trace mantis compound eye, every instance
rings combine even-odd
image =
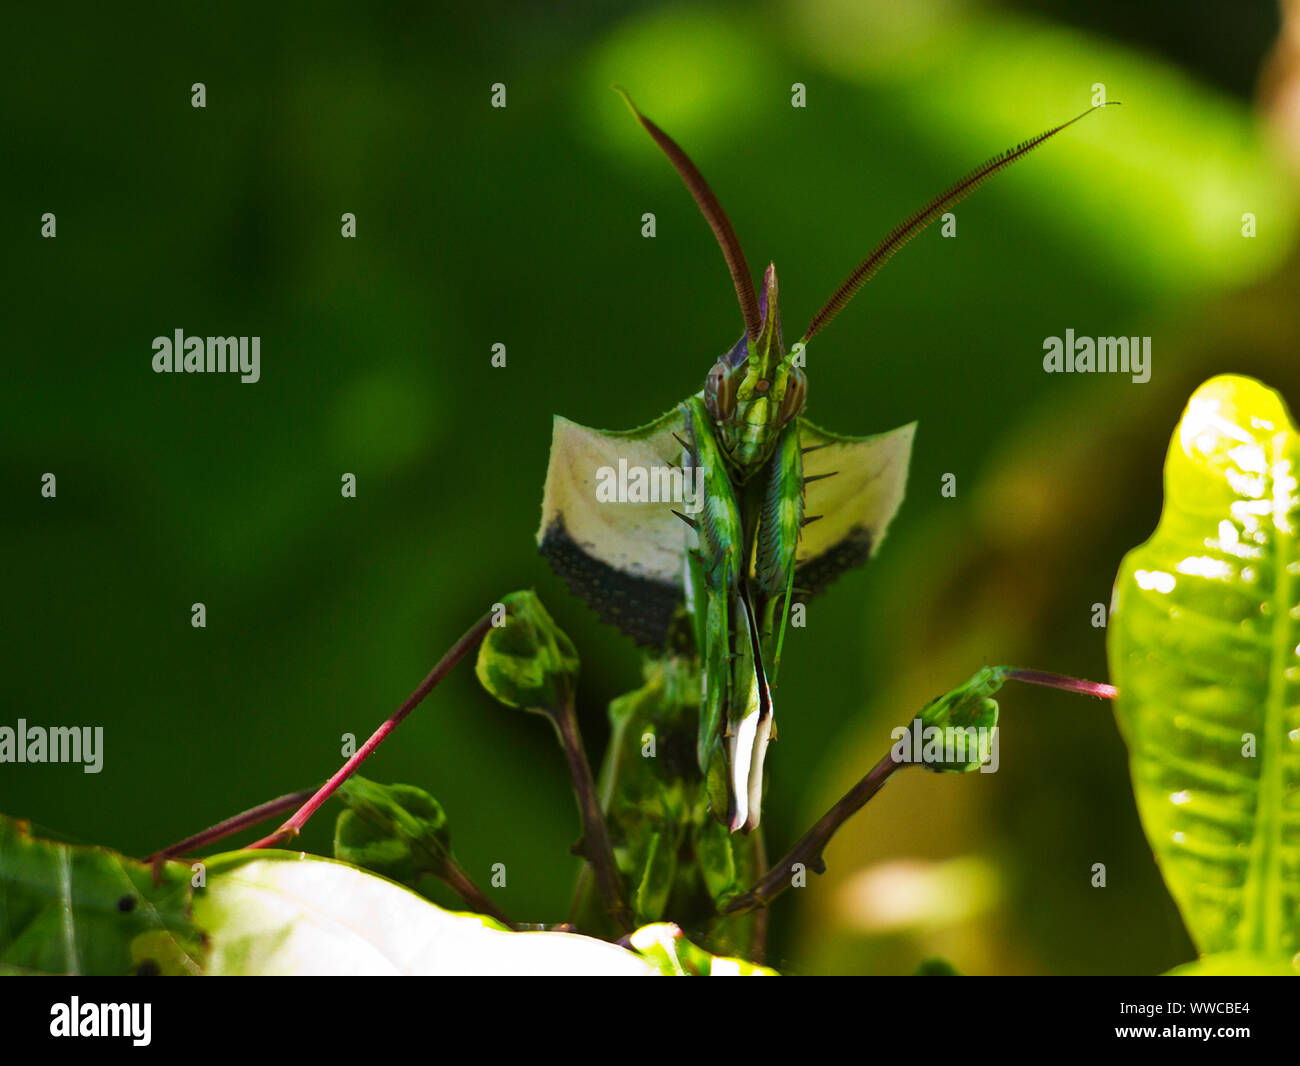
[[[721,358],[710,371],[706,379],[704,391],[705,402],[710,415],[717,421],[729,420],[734,416],[737,403],[735,381],[732,370]]]
[[[778,415],[780,422],[785,423],[797,416],[804,408],[806,403],[807,389],[806,377],[802,369],[792,366],[788,376]]]

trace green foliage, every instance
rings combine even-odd
[[[416,786],[400,784],[384,786],[354,774],[336,793],[348,808],[339,815],[335,830],[334,853],[336,858],[378,873],[402,884],[412,886],[424,875],[442,876],[451,858],[450,839],[446,816],[437,799]]]
[[[476,667],[477,676],[485,689],[506,706],[550,714],[571,702],[581,664],[571,639],[556,625],[532,589],[509,594],[504,599],[504,624],[491,628],[480,646]]]
[[[643,956],[610,943],[570,933],[543,931],[513,932],[487,916],[451,913],[389,880],[341,862],[295,852],[238,850],[202,860],[206,886],[190,889],[190,864],[164,863],[155,886],[151,868],[104,848],[62,844],[32,837],[26,824],[0,815],[0,972],[10,974],[402,975],[407,974],[615,975],[771,973],[740,960],[716,959],[688,942],[671,926],[632,934]],[[393,838],[411,841],[411,863],[417,866],[446,843],[445,828],[437,824],[438,805],[419,789],[363,783],[351,790],[349,816],[393,827]]]
[[[606,809],[620,870],[634,887],[632,902],[638,921],[657,921],[662,917],[675,878],[688,808],[692,806],[695,789],[679,778],[668,780],[657,760],[643,758],[643,738],[650,737],[656,745],[663,744],[687,713],[674,663],[646,663],[646,684],[612,701],[609,708],[612,733],[608,759],[602,770],[602,790],[608,798]]]
[[[1148,541],[1125,556],[1117,578],[1108,641],[1112,677],[1120,689],[1116,715],[1129,749],[1134,790],[1145,832],[1194,942],[1203,955],[1232,952],[1253,955],[1267,968],[1300,952],[1300,810],[1295,803],[1300,777],[1300,496],[1297,490],[1300,450],[1294,426],[1278,394],[1249,378],[1222,376],[1208,381],[1193,394],[1171,441],[1165,467],[1165,502],[1157,529]]]
[[[207,954],[207,942],[191,919],[190,868],[177,862],[161,865],[155,885],[151,868],[104,848],[68,845],[31,836],[28,824],[0,815],[0,973],[121,975],[157,973],[183,975],[200,973]]]
[[[949,961],[936,957],[923,960],[916,969],[914,976],[960,976],[960,973]]]
[[[929,738],[928,730],[939,730],[942,741],[942,756],[932,758],[931,751],[938,755],[940,744],[927,744],[923,766],[936,772],[967,773],[977,771],[989,758],[998,720],[999,705],[992,697],[1002,686],[1005,671],[999,667],[985,667],[965,682],[927,704],[918,716],[925,737]]]
[[[423,662],[436,632],[450,640],[503,574],[537,574],[542,597],[563,595],[517,527],[538,489],[534,455],[544,413],[557,408],[617,424],[638,415],[621,358],[663,362],[646,402],[667,404],[704,373],[698,360],[732,341],[710,239],[607,85],[617,79],[654,101],[657,120],[707,161],[705,170],[756,254],[775,255],[806,302],[826,293],[875,236],[986,151],[1075,108],[1099,75],[1127,105],[989,194],[953,243],[934,237],[828,347],[814,383],[814,414],[834,425],[888,426],[924,408],[927,457],[964,449],[969,470],[987,471],[1046,396],[1083,395],[1020,372],[971,373],[970,336],[1011,351],[1008,331],[1054,332],[1084,305],[1098,323],[1169,311],[1170,298],[1190,292],[1201,305],[1264,274],[1294,245],[1296,201],[1248,103],[1187,72],[1214,5],[1183,7],[1177,37],[1160,33],[1161,8],[1131,4],[1124,33],[1003,5],[812,2],[755,10],[747,5],[589,5],[542,31],[471,8],[375,6],[304,31],[293,9],[243,5],[264,27],[237,94],[222,93],[220,141],[205,135],[188,106],[154,106],[145,122],[113,124],[103,114],[137,112],[139,85],[120,71],[156,70],[157,84],[189,87],[194,57],[175,40],[201,41],[215,55],[241,55],[248,20],[183,6],[122,33],[122,12],[85,6],[75,35],[51,32],[51,7],[11,8],[15,80],[71,69],[51,85],[96,84],[105,108],[70,108],[61,94],[6,93],[14,174],[49,174],[73,200],[89,162],[102,156],[104,190],[85,217],[102,236],[131,233],[104,272],[104,239],[46,241],[47,265],[13,271],[7,335],[12,352],[48,350],[51,320],[65,323],[67,373],[19,361],[20,402],[7,410],[7,470],[41,456],[95,490],[61,495],[57,522],[44,501],[15,494],[6,514],[7,587],[19,623],[6,633],[14,709],[59,680],[62,703],[90,707],[115,743],[105,775],[0,771],[0,807],[142,854],[193,829],[195,760],[175,757],[178,739],[206,755],[202,787],[215,816],[321,776],[320,746],[302,741],[310,722],[333,737]],[[408,721],[383,753],[390,778],[434,785],[441,799],[473,795],[486,765],[499,768],[478,831],[530,860],[572,839],[570,807],[530,803],[557,770],[525,745],[502,745],[492,715],[457,717],[441,709]],[[815,623],[815,660],[897,677],[932,650],[900,626],[898,648],[874,637],[951,593],[952,568],[979,563],[977,529],[901,576],[908,552],[951,503],[915,487],[882,575],[824,600]],[[313,355],[308,378],[268,372],[257,386],[179,389],[104,370],[104,353],[139,352],[141,277],[158,308],[194,308],[195,322],[254,321]],[[822,737],[848,737],[868,718],[843,670],[805,669],[797,639],[786,662],[805,740],[778,747],[780,802],[831,771]],[[1070,757],[1080,776],[1029,815],[1017,790],[990,789],[972,847],[1016,813],[1026,896],[1040,898],[1060,885],[1056,862],[1023,861],[1034,837],[1070,820],[1111,824],[1085,785],[1110,781],[1106,753],[1077,737]],[[431,357],[427,336],[444,352],[477,352],[485,321],[507,340],[551,322],[582,324],[603,364],[565,340],[510,366],[524,386],[483,388],[481,360]],[[526,39],[531,84],[497,120],[534,101],[517,134],[485,141],[477,117],[503,52]],[[615,632],[566,607],[592,693],[623,691],[636,659]],[[528,259],[533,236],[542,242],[548,280],[508,297],[468,265],[483,247]],[[203,633],[158,623],[181,579],[187,587],[230,589],[224,623]],[[569,863],[543,864],[511,893],[522,913],[560,913],[572,884]],[[789,900],[801,963],[813,963],[815,938],[843,935],[813,892]],[[1268,18],[1209,52],[1249,86]],[[372,189],[356,242],[322,224],[322,205],[353,199]],[[1021,923],[1025,957],[1043,967],[1064,940],[1055,922]],[[628,243],[625,227],[595,223],[660,203],[660,240]],[[1094,448],[1107,414],[1075,408],[1059,450]],[[310,471],[359,470],[363,507],[346,510]],[[1119,527],[1135,509],[1135,480],[1107,480],[1104,527]],[[1166,950],[1159,922],[1132,930],[1116,966]],[[812,112],[792,112],[772,81],[784,69],[809,82]],[[191,227],[198,270],[157,270],[160,255]],[[433,97],[466,121],[437,124],[444,151],[420,153]],[[1078,631],[1051,626],[1030,658],[1062,662]],[[1238,320],[1254,345],[1282,319],[1256,300]],[[1260,203],[1271,213],[1257,240],[1243,241],[1230,221]],[[1004,586],[1007,624],[1030,613],[1029,583]],[[1104,941],[1107,911],[1076,910],[1081,941]],[[1156,383],[1137,389],[1091,388],[1092,405],[1135,394],[1149,411]],[[116,625],[90,625],[69,603],[112,602]],[[320,817],[301,840],[326,853],[333,827]],[[156,140],[168,143],[167,165],[130,167]],[[188,709],[176,728],[154,726],[180,691]],[[808,192],[781,196],[752,176],[787,160],[775,187]],[[1059,539],[1096,544],[1097,528],[1080,522]],[[1009,637],[980,629],[989,653],[1010,654]],[[283,101],[275,137],[267,137],[266,101]],[[1107,585],[1118,557],[1079,578]],[[560,144],[572,165],[534,165]],[[270,712],[300,697],[312,715]],[[251,736],[276,758],[245,758]],[[809,198],[856,211],[811,211]],[[953,314],[931,313],[941,292]],[[157,805],[139,807],[146,780]]]
[[[689,941],[673,923],[656,923],[639,928],[629,938],[632,948],[653,965],[660,974],[670,976],[777,976],[777,971],[740,959],[713,955]]]
[[[1296,969],[1290,960],[1278,959],[1270,960],[1249,952],[1229,952],[1203,956],[1196,960],[1179,966],[1167,972],[1165,976],[1297,976]]]
[[[1171,975],[1294,974],[1300,941],[1300,857],[1293,797],[1300,774],[1300,441],[1280,397],[1251,379],[1224,376],[1208,381],[1192,396],[1171,442],[1165,468],[1165,506],[1153,537],[1125,557],[1117,579],[1108,646],[1139,813],[1162,872],[1202,956]],[[698,948],[671,922],[646,925],[629,936],[630,949],[566,932],[513,932],[490,917],[449,913],[401,886],[454,867],[445,813],[432,795],[410,785],[383,786],[356,776],[338,793],[347,807],[336,827],[337,862],[289,852],[235,852],[204,861],[207,882],[192,889],[188,865],[168,862],[155,870],[105,849],[33,839],[25,824],[0,817],[0,970],[7,973],[178,974],[436,973],[771,974],[770,969]],[[680,782],[638,778],[642,737],[668,741],[694,688],[690,670],[677,677],[667,660],[648,668],[646,685],[611,705],[615,757],[600,788],[607,804],[620,773],[619,866],[637,882],[637,912],[660,912],[682,838],[666,829],[688,825],[703,887],[716,898],[738,875],[724,829],[704,817],[699,795],[685,818]],[[530,591],[507,597],[506,625],[488,632],[478,676],[498,700],[529,709],[569,708],[579,663],[571,644]],[[991,666],[927,705],[913,722],[923,732],[937,731],[946,755],[936,759],[928,743],[923,764],[948,772],[971,772],[985,761],[998,720],[997,694],[1009,671]],[[916,975],[956,975],[946,960],[927,959]]]

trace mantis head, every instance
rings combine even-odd
[[[717,426],[723,451],[740,473],[752,470],[769,457],[782,427],[805,410],[808,383],[800,366],[802,346],[786,353],[782,338],[775,264],[768,264],[758,302],[760,324],[757,337],[745,336],[713,365],[705,381],[704,400]]]
[[[713,231],[731,274],[745,326],[745,336],[712,367],[705,382],[704,399],[717,426],[725,457],[742,482],[770,456],[783,426],[803,411],[808,386],[802,368],[804,346],[841,311],[854,296],[902,246],[1000,170],[1020,159],[1040,144],[1105,104],[1097,104],[1071,119],[989,159],[894,228],[854,270],[814,316],[798,343],[787,353],[782,342],[775,266],[769,264],[758,295],[734,228],[701,173],[676,142],[637,110],[625,91],[616,88],[635,117],[658,144],[681,177]]]

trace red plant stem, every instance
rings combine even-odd
[[[1118,689],[1113,685],[1080,679],[1050,672],[1016,668],[1005,668],[1005,677],[1025,683],[1055,688],[1060,690],[1112,700],[1118,697]]]
[[[295,837],[310,818],[377,748],[396,727],[465,656],[478,645],[491,625],[491,611],[471,627],[433,668],[421,683],[401,705],[344,764],[301,808],[274,833],[249,845],[250,849],[276,847]]]
[[[190,853],[207,844],[215,842],[285,811],[294,809],[314,794],[315,789],[307,789],[270,800],[239,814],[230,817],[204,830],[156,852],[142,860],[146,863],[155,864]]]

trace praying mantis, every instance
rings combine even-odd
[[[645,684],[610,705],[612,737],[599,780],[600,799],[636,920],[653,922],[666,914],[716,940],[727,914],[753,914],[767,899],[741,891],[764,871],[765,859],[760,826],[767,750],[778,733],[770,674],[779,663],[791,604],[822,592],[841,575],[870,561],[903,500],[915,424],[861,438],[830,433],[807,419],[806,346],[901,247],[995,174],[1092,112],[1097,106],[987,160],[893,229],[852,271],[789,349],[783,342],[775,265],[768,265],[757,290],[735,230],[701,173],[679,145],[616,89],[678,173],[714,233],[734,286],[745,331],[707,372],[703,388],[651,423],[620,433],[592,429],[556,416],[538,538],[541,553],[575,593],[635,641],[654,649],[645,666]],[[601,475],[615,469],[639,471],[665,485],[699,486],[689,514],[668,501],[617,500],[597,489]],[[576,915],[581,925],[599,921],[590,878],[583,878]],[[727,935],[731,945],[752,951],[762,942],[761,920],[751,919],[749,929]],[[967,698],[987,699],[991,683],[976,676]]]
[[[903,500],[915,424],[859,438],[832,433],[807,420],[806,346],[901,247],[994,175],[1105,104],[1099,104],[984,162],[898,225],[857,265],[788,350],[782,335],[776,269],[769,264],[757,289],[732,225],[700,172],[682,149],[619,90],[633,115],[672,163],[716,237],[736,291],[744,333],[709,369],[703,388],[651,423],[626,431],[597,431],[556,415],[537,542],[549,565],[598,615],[647,648],[642,685],[610,703],[611,737],[598,778],[593,777],[578,730],[574,701],[578,654],[531,591],[512,593],[472,626],[392,715],[321,787],[265,803],[150,856],[154,866],[290,809],[294,815],[249,848],[283,847],[446,675],[477,647],[479,681],[500,702],[549,716],[567,758],[584,831],[574,851],[585,858],[567,927],[629,944],[669,920],[712,951],[762,959],[768,903],[810,871],[823,872],[822,850],[835,832],[904,765],[919,764],[940,772],[970,772],[986,764],[999,713],[993,695],[1009,679],[1113,700],[1115,687],[1041,671],[988,666],[920,710],[911,724],[944,742],[919,756],[895,746],[779,859],[769,865],[760,828],[767,752],[778,731],[773,687],[791,608],[873,558]],[[475,910],[519,929],[450,857],[444,840],[429,838],[435,869]]]

